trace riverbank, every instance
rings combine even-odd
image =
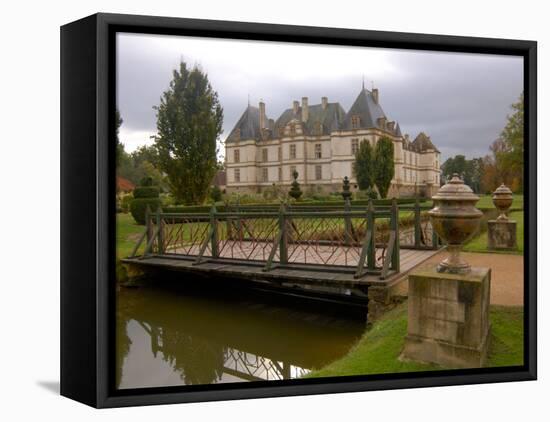
[[[365,332],[361,338],[349,352],[343,357],[322,368],[317,369],[308,374],[306,378],[360,375],[366,375],[426,371],[445,369],[436,365],[399,360],[407,330],[407,302],[404,302],[378,319],[370,329]],[[491,306],[490,317],[492,332],[487,367],[523,365],[523,307]]]

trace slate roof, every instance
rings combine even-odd
[[[285,127],[291,120],[296,120],[303,124],[305,135],[317,135],[317,124],[322,123],[322,135],[328,135],[335,130],[352,130],[352,116],[359,116],[360,120],[359,128],[378,128],[378,118],[387,118],[380,104],[376,102],[372,92],[363,87],[348,113],[338,102],[328,103],[324,110],[322,104],[308,105],[308,118],[307,122],[302,122],[302,107],[298,105],[296,114],[293,108],[287,108],[275,122],[266,116],[267,127],[263,136],[259,123],[260,109],[253,106],[248,106],[227,138],[225,142],[232,142],[238,139],[251,139],[255,140],[277,138],[281,127]],[[425,133],[421,132],[412,142],[404,139],[402,144],[406,150],[421,152],[431,149],[439,152]],[[395,123],[394,136],[403,137],[399,123]],[[236,136],[236,130],[240,128],[240,137]]]
[[[339,130],[345,116],[345,111],[339,103],[328,103],[325,109],[323,109],[322,104],[308,105],[308,120],[304,123],[306,134],[316,134],[317,123],[322,123],[322,135],[328,135],[335,130]],[[274,133],[276,137],[279,132],[279,128],[284,127],[292,120],[295,119],[302,121],[302,107],[298,107],[297,113],[294,113],[292,108],[286,109],[274,124]]]
[[[249,105],[244,112],[227,138],[225,142],[231,142],[240,139],[252,139],[259,140],[261,137],[260,124],[260,113],[259,108]],[[237,129],[240,129],[240,137],[235,136]],[[266,115],[266,122],[269,122],[269,120]]]
[[[396,136],[401,137],[403,137],[400,127],[399,123],[396,124],[395,132]]]
[[[412,143],[412,144],[416,149],[417,151],[422,152],[431,149],[435,150],[436,152],[440,152],[433,144],[431,141],[430,137],[425,134],[424,132],[420,132]]]
[[[347,130],[353,129],[352,124],[352,116],[359,116],[360,120],[359,128],[369,128],[378,127],[377,119],[386,116],[382,108],[375,100],[371,91],[363,88],[345,117],[342,127],[342,129]]]

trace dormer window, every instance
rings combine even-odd
[[[290,134],[291,136],[295,136],[296,134],[296,125],[292,124],[291,126],[290,124]]]
[[[360,126],[360,117],[356,115],[353,115],[351,119],[351,124],[353,129],[358,129]]]
[[[285,134],[285,128],[283,127],[279,127],[278,130],[279,137],[283,137]]]
[[[241,132],[239,128],[237,128],[236,130],[235,128],[234,134],[233,136],[235,140],[240,140],[241,134]]]
[[[320,122],[316,122],[315,125],[314,131],[316,135],[322,135],[322,124]]]

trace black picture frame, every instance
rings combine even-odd
[[[532,41],[481,38],[251,23],[112,14],[99,13],[61,27],[61,395],[98,408],[157,404],[361,391],[529,380],[536,379],[537,370],[536,247],[537,230],[536,213],[537,70],[537,43]],[[527,238],[525,242],[525,279],[524,365],[519,367],[454,370],[434,372],[277,381],[249,384],[228,384],[115,390],[114,385],[114,289],[115,253],[114,249],[115,235],[115,141],[115,36],[116,32],[130,32],[289,42],[477,53],[487,53],[522,56],[524,60],[525,124],[525,219]]]

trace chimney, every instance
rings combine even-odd
[[[377,119],[377,123],[380,128],[385,129],[386,129],[386,117],[381,117]]]
[[[309,114],[308,105],[308,97],[302,97],[302,122],[307,122]]]
[[[389,131],[394,132],[395,130],[395,121],[391,121],[387,123],[387,127]]]
[[[298,113],[299,107],[299,102],[297,101],[293,101],[293,113],[296,114]]]
[[[327,109],[328,105],[328,98],[326,97],[322,97],[322,109],[325,110]]]
[[[377,88],[373,88],[372,91],[372,95],[376,104],[380,103],[379,102],[379,90]]]
[[[260,129],[266,128],[266,122],[265,103],[262,101],[260,101],[259,104],[259,114],[260,112],[259,121]]]

